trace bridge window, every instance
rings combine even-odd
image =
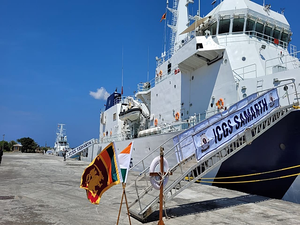
[[[266,39],[270,39],[268,38],[272,35],[271,34],[273,28],[269,26],[265,26],[264,35],[265,33],[264,38]]]
[[[280,34],[280,30],[276,29],[275,28],[273,32],[273,36],[275,39],[279,39]]]
[[[255,21],[251,19],[247,19],[246,26],[246,31],[253,31],[254,29]]]
[[[230,19],[221,19],[219,23],[219,34],[225,33],[229,33],[230,23]]]
[[[241,32],[243,31],[244,23],[244,18],[234,18],[233,23],[233,28],[232,32]]]
[[[211,25],[210,29],[211,35],[216,35],[217,22],[215,22]]]
[[[287,38],[289,38],[289,34],[285,32],[283,32],[281,38],[282,41],[287,42],[290,40]]]
[[[114,113],[113,116],[113,121],[117,120],[116,119],[116,113]]]
[[[255,31],[257,32],[257,36],[260,37],[262,37],[263,29],[264,29],[264,25],[261,23],[257,22],[256,25]]]

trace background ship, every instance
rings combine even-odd
[[[68,151],[70,148],[69,144],[67,140],[66,130],[64,129],[64,125],[66,124],[58,124],[57,132],[56,135],[56,139],[54,145],[54,154],[62,156],[62,154],[64,151]]]
[[[280,106],[264,121],[258,121],[248,129],[241,140],[239,134],[227,143],[233,146],[226,149],[220,149],[219,158],[223,157],[222,150],[226,151],[224,159],[214,162],[219,157],[211,158],[211,166],[207,160],[209,155],[197,162],[194,156],[188,158],[189,163],[192,163],[188,174],[197,178],[201,177],[201,182],[250,193],[288,200],[300,203],[299,186],[300,160],[298,139],[299,132],[298,89],[300,82],[300,66],[296,47],[290,44],[292,32],[284,15],[271,10],[271,5],[260,5],[248,0],[224,0],[203,18],[199,15],[189,16],[188,12],[189,4],[194,1],[174,0],[171,8],[167,5],[166,19],[171,15],[171,24],[167,25],[171,28],[170,50],[162,53],[161,57],[156,59],[157,63],[154,79],[138,84],[136,96],[125,97],[116,92],[110,95],[105,108],[100,115],[100,129],[99,142],[87,150],[85,160],[91,161],[109,142],[114,141],[118,151],[122,151],[134,138],[134,144],[132,158],[133,168],[146,176],[151,162],[159,153],[159,147],[163,146],[166,152],[174,151],[179,148],[182,152],[187,137],[196,137],[194,126],[205,120],[210,121],[209,125],[216,123],[232,113],[233,105],[242,104],[244,99],[250,104],[254,93],[261,97],[267,90],[275,88]],[[174,172],[182,164],[174,154],[166,159]],[[173,140],[177,137],[181,140],[177,143]],[[206,178],[210,178],[210,182],[204,182]],[[252,141],[246,141],[249,136]],[[147,209],[138,214],[142,215]],[[230,182],[224,179],[231,178]]]

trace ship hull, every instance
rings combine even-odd
[[[300,183],[300,179],[297,179],[300,169],[300,121],[300,111],[294,111],[287,116],[250,144],[221,164],[216,174],[213,185],[220,187],[241,191],[247,193],[255,194],[300,203],[300,193],[296,193]],[[231,177],[234,176],[240,176],[240,177],[228,179],[219,179],[226,177]],[[251,176],[244,176],[251,174]]]

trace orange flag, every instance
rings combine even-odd
[[[164,13],[160,21],[161,23],[163,19],[164,21],[166,18],[166,13]]]

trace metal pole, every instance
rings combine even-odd
[[[5,134],[3,134],[3,139],[2,148],[3,153],[4,151],[4,140]]]

